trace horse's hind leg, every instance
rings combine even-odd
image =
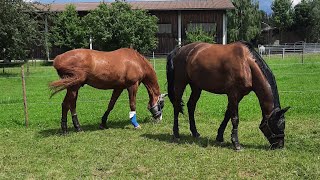
[[[70,111],[72,116],[72,120],[74,127],[78,133],[79,132],[82,131],[82,130],[79,123],[76,111],[76,103],[78,96],[78,91],[80,87],[73,87],[69,89],[67,89],[67,95],[69,92],[70,102]]]
[[[224,120],[222,121],[218,130],[218,133],[216,139],[219,142],[223,142],[224,140],[224,132],[229,121],[231,117],[231,114],[229,108],[230,110],[230,106],[229,103],[227,109],[225,113]]]
[[[73,123],[75,127],[77,130],[81,130],[79,124],[76,114],[76,110],[75,112],[76,106],[76,102],[79,88],[68,88],[64,100],[62,104],[62,112],[61,125],[62,133],[65,134],[67,133],[67,114],[70,109],[71,111],[71,112]]]
[[[200,97],[201,93],[201,89],[200,89],[196,87],[191,85],[192,92],[191,93],[188,103],[187,102],[189,118],[190,130],[192,133],[193,137],[200,137],[200,135],[197,130],[195,123],[194,112],[195,112],[196,104]]]
[[[101,119],[101,123],[99,127],[100,129],[104,129],[108,127],[106,125],[107,119],[108,117],[115,104],[117,100],[121,94],[123,90],[124,89],[114,89],[112,95],[111,99],[110,99],[108,107]]]
[[[182,99],[183,93],[185,89],[187,84],[182,81],[180,81],[176,80],[175,87],[175,94],[174,111],[174,119],[173,132],[174,138],[175,140],[179,140],[180,137],[179,132],[179,128],[178,117],[180,112],[182,112]]]

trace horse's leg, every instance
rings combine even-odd
[[[67,92],[65,96],[64,100],[62,104],[62,110],[61,125],[62,133],[65,134],[67,133],[67,114],[70,109],[71,111],[71,105],[73,108],[73,112],[71,112],[73,116],[75,113],[75,101],[78,93],[78,89],[75,90],[70,88],[66,90],[68,91]],[[74,118],[72,115],[72,119],[74,123]]]
[[[188,102],[187,105],[188,109],[189,119],[190,131],[192,132],[192,136],[197,138],[201,136],[200,135],[197,130],[196,127],[195,123],[194,114],[196,106],[196,104],[200,97],[201,93],[201,89],[198,88],[194,86],[191,86],[192,91]]]
[[[178,117],[180,112],[182,112],[182,108],[183,108],[181,103],[182,101],[183,92],[184,92],[186,85],[186,83],[184,83],[181,81],[175,81],[178,82],[175,86],[175,94],[174,111],[174,119],[173,132],[174,138],[175,140],[179,140],[180,136],[179,134],[179,130]]]
[[[224,137],[224,132],[229,121],[231,117],[231,114],[229,108],[230,110],[230,106],[228,103],[227,109],[225,113],[224,120],[222,121],[218,130],[218,133],[216,139],[219,142],[223,142],[224,140],[223,135]]]
[[[67,132],[67,114],[70,108],[69,103],[70,103],[68,91],[65,96],[64,100],[61,105],[62,109],[61,125],[61,129],[63,134],[66,134]]]
[[[124,89],[114,89],[112,95],[111,100],[110,98],[109,104],[107,109],[102,117],[100,126],[99,127],[100,129],[104,129],[107,128],[106,124],[107,120],[109,114],[113,108],[116,102],[123,90]]]
[[[239,101],[237,97],[238,96],[228,96],[228,100],[229,100],[231,117],[232,126],[231,140],[234,146],[235,150],[241,150],[241,148],[238,137],[238,126],[239,122],[238,109]]]
[[[133,85],[128,88],[127,87],[129,98],[129,102],[131,112],[132,111],[136,111],[136,96],[138,89],[139,84],[137,81],[137,83]],[[140,128],[140,126],[137,121],[133,122],[132,120],[132,124],[133,124],[135,128]]]
[[[73,87],[69,89],[67,89],[67,94],[69,91],[70,97],[69,95],[70,101],[70,111],[72,116],[72,120],[74,127],[78,133],[79,132],[82,131],[82,130],[79,123],[76,111],[76,103],[78,96],[78,91],[80,87]]]
[[[228,103],[227,109],[225,113],[224,120],[222,121],[218,130],[218,133],[216,139],[219,142],[223,142],[224,140],[224,133],[227,125],[231,117],[230,107],[231,105],[232,104]],[[240,97],[238,103],[242,100],[243,97]]]

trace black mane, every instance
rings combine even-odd
[[[271,87],[273,96],[274,98],[274,108],[278,108],[277,107],[281,109],[279,97],[276,81],[274,76],[271,70],[267,64],[260,55],[254,48],[251,44],[247,42],[242,41],[240,42],[247,46],[255,59],[256,62],[261,70],[265,76]]]

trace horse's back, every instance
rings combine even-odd
[[[240,43],[235,43],[227,45],[223,45],[203,43],[195,43],[184,49],[187,50],[184,55],[186,58],[186,72],[190,82],[196,85],[200,88],[210,92],[221,94],[228,94],[234,90],[232,89],[243,89],[246,91],[251,88],[252,84],[252,80],[250,67],[251,55],[249,51],[245,46]]]
[[[93,87],[101,89],[126,88],[132,85],[143,78],[144,67],[147,63],[135,50],[127,48],[123,48],[113,51],[107,52],[85,49],[77,49],[66,52],[56,57],[54,61],[54,67],[57,69],[58,73],[63,69],[69,68],[73,70],[77,70],[78,68],[80,74],[86,74],[85,83]]]

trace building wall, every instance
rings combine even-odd
[[[186,34],[185,32],[189,23],[216,23],[216,34],[215,41],[218,43],[222,43],[223,29],[223,15],[225,12],[224,10],[220,10],[216,11],[212,10],[195,10],[197,11],[189,10],[181,11],[181,33],[182,43],[183,45],[186,38]],[[178,17],[179,11],[149,11],[150,14],[157,16],[158,20],[158,24],[171,24],[171,33],[157,33],[158,41],[158,47],[153,51],[157,54],[166,54],[173,50],[178,44]],[[37,58],[46,59],[45,49],[42,47],[36,47],[31,55],[33,58]],[[63,53],[60,48],[51,48],[50,58],[53,59],[57,55]],[[83,11],[78,11],[80,16],[84,16],[89,12]]]
[[[181,11],[181,18],[182,24],[181,29],[182,43],[183,45],[186,38],[186,32],[189,23],[216,23],[216,34],[215,41],[218,43],[222,43],[223,29],[223,15],[226,11],[200,10],[194,11],[188,10],[190,11]],[[155,53],[163,54],[168,53],[175,48],[176,45],[178,45],[178,11],[151,11],[150,14],[157,16],[159,20],[157,24],[171,24],[172,30],[171,34],[167,33],[157,33],[158,41],[158,47],[155,51]]]

